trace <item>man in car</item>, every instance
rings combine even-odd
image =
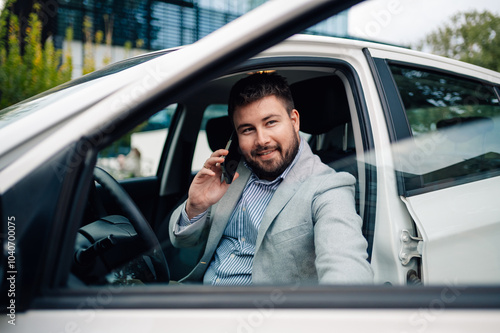
[[[192,182],[186,202],[176,209],[170,220],[170,238],[175,247],[187,247],[204,244],[204,252],[195,268],[181,281],[197,281],[212,285],[283,284],[348,284],[371,283],[374,276],[367,260],[367,243],[361,232],[362,221],[355,211],[354,194],[355,177],[347,173],[338,173],[320,161],[299,134],[300,119],[285,79],[277,74],[253,74],[237,82],[231,90],[228,109],[239,143],[242,160],[232,183],[221,182],[221,164],[229,150],[222,149],[215,151],[207,160]]]

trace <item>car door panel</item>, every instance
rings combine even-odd
[[[500,263],[497,259],[498,249],[498,241],[500,237],[500,207],[497,202],[500,195],[500,176],[414,196],[402,198],[406,205],[416,224],[423,241],[422,246],[422,270],[424,282],[428,284],[446,284],[451,282],[462,284],[492,284],[500,282]]]

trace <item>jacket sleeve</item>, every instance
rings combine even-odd
[[[171,242],[174,246],[179,248],[190,247],[198,245],[203,239],[206,233],[204,232],[208,225],[208,213],[205,213],[200,219],[188,226],[181,226],[180,222],[182,219],[182,211],[185,210],[185,202],[177,208],[172,214],[169,223],[169,234]]]
[[[362,220],[355,210],[354,190],[355,178],[350,174],[342,172],[327,177],[321,184],[312,203],[314,225],[314,237],[316,258],[315,263],[320,284],[373,284],[373,272],[367,258],[367,242],[362,233]]]

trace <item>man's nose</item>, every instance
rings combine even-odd
[[[257,136],[256,137],[256,144],[260,146],[265,146],[270,143],[270,137],[267,132],[266,130],[261,129],[257,129],[256,132]]]

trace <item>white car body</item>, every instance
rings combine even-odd
[[[381,97],[381,85],[385,84],[374,72],[374,58],[465,78],[491,86],[498,96],[500,84],[500,73],[457,61],[397,47],[347,39],[296,35],[253,56],[252,64],[276,59],[265,66],[270,67],[280,59],[293,61],[286,69],[300,73],[299,59],[307,59],[307,71],[339,75],[345,85],[351,112],[353,137],[358,165],[376,166],[376,200],[371,261],[375,276],[374,286],[326,288],[319,287],[275,286],[254,289],[236,288],[219,289],[200,286],[138,287],[132,290],[111,286],[78,290],[59,288],[48,273],[64,270],[63,264],[50,263],[46,269],[38,268],[41,275],[35,291],[21,291],[32,298],[15,313],[13,327],[9,309],[0,323],[0,331],[47,332],[149,332],[174,331],[301,332],[306,330],[364,332],[370,330],[408,332],[496,332],[500,324],[500,300],[494,301],[499,294],[500,274],[500,252],[497,247],[500,236],[500,176],[498,172],[475,180],[417,191],[402,191],[398,172],[418,172],[422,170],[402,170],[416,165],[401,165],[397,156],[420,158],[430,162],[419,167],[429,172],[434,170],[447,146],[442,137],[434,135],[423,137],[419,152],[405,140],[393,140],[384,104],[392,102]],[[40,110],[0,128],[0,195],[11,198],[14,190],[30,175],[50,164],[62,180],[81,171],[93,149],[133,117],[149,101],[164,95],[166,104],[173,103],[184,81],[204,70],[228,53],[237,50],[267,31],[316,6],[313,1],[271,1],[194,44],[148,61],[127,70],[70,87],[58,93],[56,100],[51,94],[17,106],[29,109],[31,103]],[[53,165],[53,157],[68,151],[71,146],[81,159]],[[11,211],[7,200],[1,207],[3,216],[17,216],[18,238],[24,232],[20,213]],[[356,82],[340,71],[328,67],[327,62],[332,60],[348,67]],[[425,287],[407,287],[410,271],[415,271]],[[174,169],[175,150],[165,157],[165,174]],[[364,126],[369,124],[372,137],[372,149],[365,149]],[[51,235],[60,237],[61,243],[70,233],[59,226]],[[360,94],[367,119],[361,119],[359,101],[352,95]],[[360,180],[366,179],[368,169],[360,167]],[[219,71],[209,80],[231,75]],[[168,133],[174,145],[180,133]],[[60,249],[54,246],[47,253],[56,254]],[[10,275],[5,269],[0,276],[4,279]],[[89,145],[77,145],[85,137]],[[496,128],[488,137],[498,137]],[[162,187],[171,180],[161,178]],[[160,194],[169,195],[166,185]],[[363,205],[365,188],[360,188]],[[311,59],[319,59],[315,68]]]

